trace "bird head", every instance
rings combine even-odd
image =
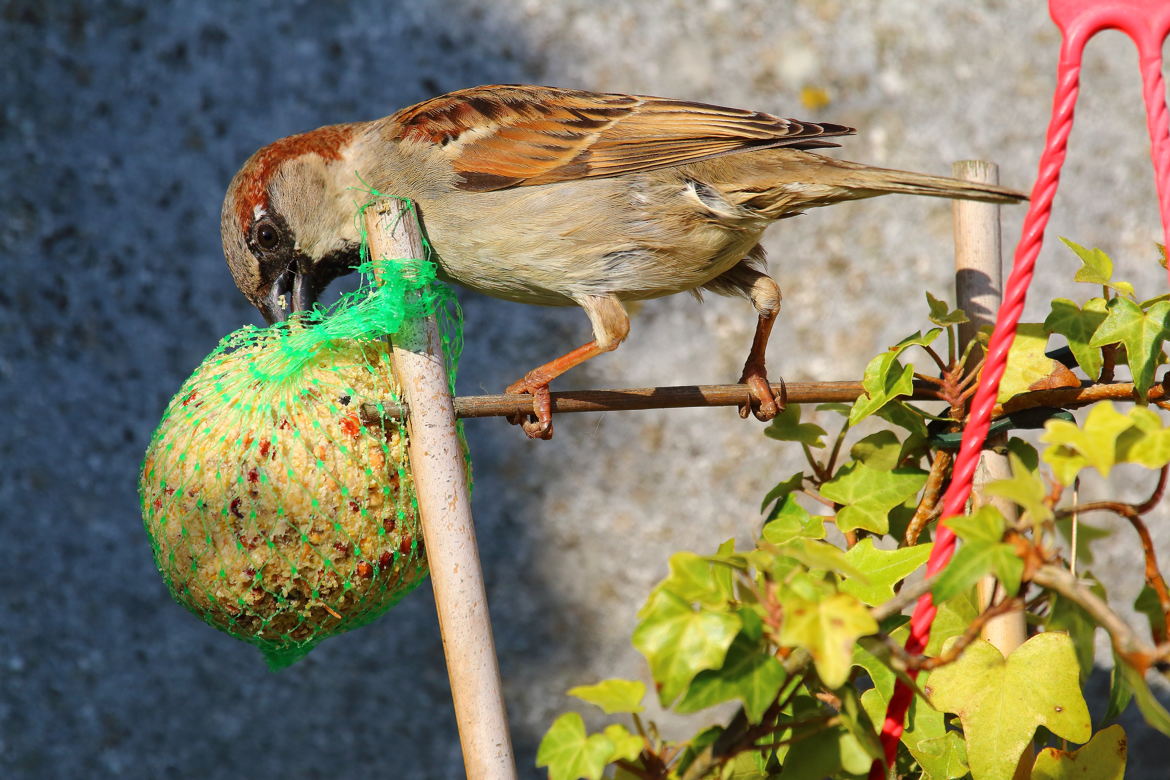
[[[279,140],[254,153],[231,181],[221,212],[221,236],[226,260],[237,287],[270,323],[284,321],[293,312],[311,309],[327,284],[358,266],[360,239],[354,223],[354,195],[347,191],[353,181],[352,149],[360,124],[333,125]]]

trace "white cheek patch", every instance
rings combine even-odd
[[[253,211],[253,219],[256,220],[262,217],[267,215],[267,211],[259,205],[255,205]]]

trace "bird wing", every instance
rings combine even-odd
[[[450,93],[404,109],[391,117],[394,138],[436,144],[462,178],[459,189],[480,192],[586,178],[605,177],[680,165],[734,152],[781,146],[803,149],[836,146],[824,137],[854,134],[855,129],[835,124],[804,122],[751,111],[673,99],[613,93],[599,93],[548,87],[495,85],[477,87]]]

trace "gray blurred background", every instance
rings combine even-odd
[[[208,628],[171,601],[154,569],[139,517],[136,482],[140,459],[167,399],[223,334],[259,318],[230,283],[219,247],[218,210],[227,181],[248,153],[277,137],[331,123],[374,118],[441,92],[481,83],[522,82],[666,95],[856,125],[841,158],[939,173],[963,157],[995,160],[1006,185],[1030,189],[1047,122],[1059,39],[1042,2],[775,0],[503,2],[50,2],[0,2],[0,489],[4,550],[0,565],[0,776],[21,778],[460,777],[462,768],[431,595],[424,586],[374,626],[331,640],[283,674],[269,674],[256,650]],[[725,409],[561,417],[553,442],[531,442],[498,419],[467,424],[477,480],[474,502],[518,763],[529,777],[539,737],[556,714],[573,705],[563,691],[610,675],[647,678],[628,640],[638,607],[674,549],[710,550],[726,537],[751,538],[766,489],[801,466],[798,452],[762,437],[761,426]],[[870,356],[926,323],[922,290],[951,293],[950,206],[942,201],[893,197],[814,212],[771,229],[767,245],[786,303],[769,356],[774,373],[792,380],[856,378]],[[1089,47],[1079,117],[1028,317],[1042,320],[1048,296],[1090,296],[1070,283],[1075,259],[1054,240],[1060,234],[1112,253],[1122,275],[1153,296],[1166,286],[1151,257],[1159,231],[1136,59],[1127,39],[1108,33]],[[729,382],[738,376],[756,317],[745,301],[679,296],[642,305],[627,344],[566,377],[560,388]],[[498,392],[522,372],[590,337],[580,312],[521,307],[460,292],[467,323],[461,393]],[[1115,578],[1119,603],[1131,601],[1141,583],[1136,541],[1120,532],[1118,553],[1099,557],[1094,571]],[[1163,777],[1166,742],[1129,719],[1132,777]],[[1024,209],[1005,212],[1005,249],[1013,247]]]

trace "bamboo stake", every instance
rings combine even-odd
[[[406,323],[393,339],[392,362],[411,412],[408,418],[409,452],[427,554],[467,777],[473,780],[504,780],[517,777],[471,512],[464,459],[456,429],[456,420],[436,322],[434,316]],[[371,257],[424,257],[412,204],[388,197],[366,210]]]
[[[970,201],[953,201],[957,306],[970,317],[970,322],[960,326],[960,344],[965,345],[983,325],[993,325],[1002,294],[1003,279],[999,205]],[[988,620],[982,631],[983,638],[995,645],[1005,657],[1027,639],[1025,616],[1022,610],[1014,610]],[[980,487],[988,482],[1011,477],[1007,456],[988,450],[982,453],[974,482],[974,501],[981,501]],[[969,160],[953,163],[953,174],[956,178],[990,184],[998,184],[998,167],[992,162]],[[1007,597],[994,577],[987,576],[977,584],[980,606],[983,610]],[[1002,512],[1011,524],[1016,518],[1015,505],[1003,498],[991,498],[990,503]],[[987,448],[1003,442],[1006,436],[989,437]]]

